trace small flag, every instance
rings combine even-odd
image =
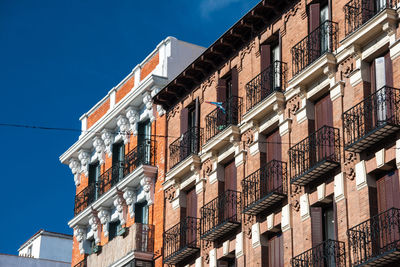
[[[223,108],[223,103],[221,102],[214,102],[204,101],[207,103],[214,105],[221,110],[222,110],[223,113],[226,114],[226,111],[224,107]]]

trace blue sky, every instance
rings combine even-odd
[[[11,123],[71,128],[80,128],[79,117],[87,111],[151,52],[160,41],[169,36],[204,46],[210,45],[253,6],[257,4],[258,0],[198,0],[194,1],[180,0],[160,1],[112,0],[0,0],[0,123]],[[0,218],[0,253],[16,254],[20,245],[41,228],[51,231],[73,234],[67,223],[73,216],[74,193],[75,189],[72,175],[68,167],[59,163],[58,157],[77,140],[78,133],[0,127],[0,175],[1,181],[0,202],[2,206]]]

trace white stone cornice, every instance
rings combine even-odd
[[[83,244],[86,239],[86,232],[87,232],[84,226],[80,225],[78,225],[74,227],[74,236],[75,236],[77,241],[79,244],[79,248],[80,254],[85,254],[85,252]]]
[[[135,208],[136,199],[137,197],[136,192],[133,188],[129,187],[125,189],[124,192],[123,196],[129,209],[130,218],[133,218],[135,213],[134,206]]]
[[[72,173],[74,176],[74,181],[76,186],[78,186],[80,184],[80,180],[81,164],[79,160],[74,158],[72,158],[69,163],[69,168],[70,168]]]
[[[100,243],[100,234],[99,227],[101,223],[100,224],[100,220],[97,216],[97,213],[93,212],[89,220],[89,224],[91,228],[91,231],[93,234],[94,239],[96,244]]]
[[[112,147],[113,143],[114,135],[110,130],[106,129],[105,128],[102,132],[102,133],[101,137],[104,143],[105,147],[105,152],[107,153],[108,157],[111,157],[112,155]]]
[[[108,237],[109,231],[109,223],[111,219],[111,212],[109,208],[106,208],[102,207],[99,209],[98,216],[100,220],[101,225],[102,224],[103,233],[105,237]]]
[[[117,125],[119,129],[119,134],[122,138],[124,142],[124,144],[127,144],[129,141],[129,137],[130,125],[129,121],[125,116],[121,115],[117,117]]]
[[[117,214],[118,212],[118,217],[121,225],[124,225],[126,222],[124,214],[124,209],[123,209],[125,204],[126,204],[124,199],[122,195],[123,194],[118,193],[114,198],[114,202],[113,203],[116,209]]]
[[[96,156],[100,164],[104,164],[105,162],[105,151],[106,147],[102,138],[98,136],[96,136],[93,140],[93,145],[95,149]]]
[[[90,152],[86,150],[80,150],[79,153],[78,157],[81,163],[81,172],[82,172],[87,176],[88,176],[88,172],[90,160]]]
[[[126,112],[126,116],[128,119],[130,124],[131,130],[134,135],[137,135],[138,131],[138,122],[140,121],[140,117],[139,113],[135,108],[130,106],[131,107],[128,107]]]

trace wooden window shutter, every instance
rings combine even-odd
[[[398,193],[400,189],[399,185],[399,181],[398,170],[388,174],[381,178],[377,181],[378,209],[378,213],[383,212],[393,207],[400,208],[400,197],[399,193]]]
[[[223,104],[226,100],[226,80],[224,79],[220,79],[218,80],[217,91],[217,102],[223,102]]]
[[[384,56],[385,60],[385,75],[386,85],[390,87],[393,87],[393,76],[392,61],[390,56],[390,52],[389,52]]]
[[[224,171],[225,188],[225,192],[227,190],[231,190],[236,191],[237,189],[237,172],[235,162],[236,161],[232,161],[232,162],[226,165]]]
[[[319,27],[320,23],[320,4],[318,3],[314,4],[310,4],[309,7],[309,31],[310,33]]]
[[[234,96],[238,96],[238,91],[239,81],[237,68],[236,67],[231,70],[232,87],[232,91],[231,95]]]
[[[266,140],[267,144],[266,143],[267,149],[266,161],[269,162],[272,160],[276,160],[281,161],[282,150],[281,149],[281,137],[279,133],[279,130],[276,130],[268,136],[267,136]]]
[[[180,121],[180,131],[181,135],[187,132],[188,130],[188,116],[189,112],[188,108],[184,108],[181,110]]]
[[[319,244],[323,242],[323,237],[322,212],[322,208],[320,207],[311,207],[311,221],[312,227],[311,225],[312,237],[312,247],[314,247]]]
[[[188,217],[192,217],[197,218],[197,195],[194,187],[188,191],[186,196],[187,196],[186,214]]]
[[[271,46],[269,45],[261,45],[261,50],[260,48],[261,56],[261,71],[262,71],[269,67],[271,63]]]
[[[328,94],[317,102],[315,105],[315,130],[319,130],[322,126],[327,125],[332,127],[333,125],[333,111],[332,102],[329,94]]]

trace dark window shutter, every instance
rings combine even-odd
[[[390,173],[381,178],[377,181],[378,209],[378,213],[383,212],[393,207],[400,208],[400,198],[399,189],[400,191],[399,183],[398,170]]]
[[[232,161],[232,162],[226,165],[224,171],[225,188],[225,192],[227,190],[232,190],[236,191],[237,189],[237,174],[236,170],[235,161]]]
[[[271,46],[269,45],[261,45],[261,71],[262,71],[269,67],[271,63]]]
[[[322,208],[320,207],[311,207],[311,221],[312,227],[311,225],[312,237],[312,247],[313,247],[323,242],[323,236],[322,217]]]
[[[281,148],[281,137],[279,131],[280,130],[276,130],[268,136],[267,136],[266,140],[267,144],[267,153],[266,158],[267,156],[267,162],[269,162],[272,160],[276,160],[281,161],[281,157],[282,153]]]
[[[195,100],[195,127],[200,127],[200,104],[198,96]]]
[[[183,108],[181,112],[180,119],[180,131],[181,135],[187,132],[188,130],[188,116],[189,112],[188,108]]]
[[[283,236],[281,233],[273,237],[268,240],[268,266],[279,267],[283,267],[284,265],[283,243]]]
[[[239,83],[238,85],[239,80],[238,77],[238,73],[237,68],[233,68],[231,71],[231,75],[232,89],[231,96],[238,96],[238,89]]]
[[[370,65],[370,70],[371,86],[371,94],[375,92],[376,90],[376,80],[375,65],[375,61],[373,61]]]
[[[389,51],[385,56],[385,75],[386,85],[392,87],[393,87],[393,75],[392,62]]]
[[[188,217],[192,217],[197,218],[197,195],[194,187],[192,189],[188,191],[186,197],[187,197],[186,214]]]
[[[333,126],[333,111],[332,102],[329,94],[328,94],[315,103],[315,130],[321,129],[320,128],[325,125],[332,126]]]
[[[310,4],[309,7],[309,32],[311,32],[318,28],[320,24],[320,4],[318,3],[314,4]]]
[[[224,79],[220,79],[218,80],[217,91],[217,102],[225,102],[226,100],[226,80]]]

